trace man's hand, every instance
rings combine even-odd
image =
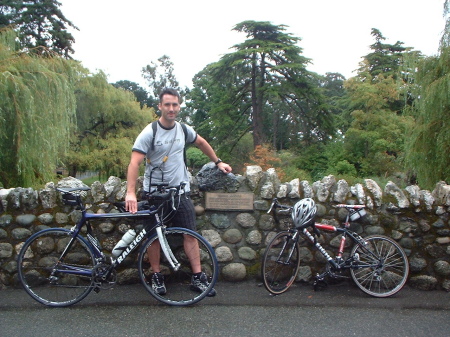
[[[231,166],[223,162],[220,162],[217,166],[222,172],[226,174],[231,173],[232,169]]]
[[[125,199],[125,209],[131,213],[133,213],[133,214],[137,212],[137,201],[136,194],[132,193],[127,193]]]

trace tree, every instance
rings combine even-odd
[[[332,73],[328,72],[322,79],[319,79],[319,86],[323,89],[330,112],[334,115],[335,121],[335,126],[339,133],[344,133],[347,128],[347,123],[343,118],[344,114],[343,114],[345,107],[345,98],[347,93],[343,83],[347,80],[342,74],[338,73]]]
[[[326,107],[324,99],[317,87],[317,76],[305,69],[310,60],[301,55],[302,49],[296,45],[300,39],[284,32],[286,25],[275,26],[268,22],[245,21],[236,25],[233,30],[245,33],[248,39],[244,42],[233,47],[236,51],[222,57],[221,60],[206,67],[194,80],[193,95],[198,97],[205,93],[209,103],[195,102],[192,106],[195,112],[208,111],[208,119],[203,124],[216,129],[220,125],[226,136],[232,131],[239,131],[237,139],[251,130],[254,148],[267,142],[280,143],[275,138],[287,132],[290,141],[310,142],[316,139],[325,139],[331,132],[332,119]]]
[[[407,141],[407,149],[406,160],[407,168],[416,175],[419,184],[425,188],[433,188],[434,184],[441,180],[450,182],[450,159],[448,155],[448,149],[450,142],[450,90],[449,86],[450,80],[450,47],[448,40],[450,33],[449,19],[448,18],[441,43],[438,56],[423,58],[417,61],[417,71],[414,75],[413,93],[415,98],[414,103],[410,111],[415,120],[414,127],[410,130]],[[444,10],[444,15],[449,15],[449,4],[446,0]]]
[[[185,97],[185,92],[180,88],[179,83],[176,78],[174,74],[174,65],[169,56],[164,55],[158,59],[159,64],[152,61],[150,64],[142,68],[141,72],[143,77],[147,81],[150,91],[147,106],[156,108],[156,107],[159,102],[159,95],[162,90],[163,89],[168,87],[176,89],[180,93],[181,97]]]
[[[126,169],[134,139],[145,126],[155,118],[153,110],[145,107],[141,109],[132,92],[116,88],[108,83],[106,76],[102,71],[96,74],[87,74],[76,84],[77,120],[77,129],[72,139],[70,151],[64,162],[69,169],[70,175],[75,176],[77,171],[83,171],[87,170],[99,172],[100,176],[106,177],[113,175],[120,177],[125,177]]]
[[[53,179],[57,163],[68,149],[70,136],[74,124],[75,114],[75,102],[74,87],[80,68],[78,63],[57,57],[42,57],[16,53],[15,41],[16,35],[12,30],[0,30],[0,181],[7,187],[28,186],[35,187]]]
[[[147,91],[138,84],[137,83],[126,80],[122,80],[112,84],[112,85],[117,88],[121,88],[128,91],[132,92],[136,98],[136,99],[140,104],[141,108],[143,108],[148,102],[148,95]]]
[[[363,57],[366,62],[363,62],[362,67],[358,70],[361,72],[367,70],[373,78],[381,74],[386,77],[389,76],[393,76],[395,80],[398,75],[403,54],[412,48],[403,47],[403,42],[397,41],[394,45],[381,42],[387,40],[378,29],[372,27],[371,34],[375,39],[375,43],[370,46],[372,52]]]
[[[344,83],[348,93],[348,99],[351,122],[344,139],[344,147],[346,151],[346,159],[355,166],[360,176],[384,176],[400,170],[404,151],[404,143],[406,131],[411,125],[412,121],[409,117],[400,115],[397,110],[392,110],[393,102],[399,101],[400,90],[398,83],[392,76],[377,75],[375,80],[369,73],[365,73],[361,76],[353,77]]]
[[[64,16],[60,9],[61,3],[55,0],[5,0],[0,7],[0,28],[6,26],[13,26],[17,30],[22,49],[40,54],[50,51],[58,54],[66,58],[70,58],[70,54],[74,53],[72,45],[75,41],[71,33],[68,32],[68,26],[78,30],[76,26]]]
[[[402,169],[405,150],[404,145],[406,132],[412,125],[412,118],[403,115],[403,110],[411,101],[408,76],[404,66],[404,57],[421,54],[409,48],[402,47],[402,41],[393,45],[382,43],[385,39],[379,30],[372,28],[372,34],[375,39],[375,43],[371,45],[372,52],[364,56],[356,75],[343,83],[347,93],[339,99],[340,103],[346,107],[341,113],[340,124],[345,134],[343,141],[345,152],[345,170],[350,171],[347,163],[353,164],[360,176],[387,176]]]

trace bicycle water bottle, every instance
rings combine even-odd
[[[123,236],[121,240],[116,244],[112,251],[112,255],[117,258],[127,247],[134,239],[136,237],[136,233],[134,229],[129,229]]]

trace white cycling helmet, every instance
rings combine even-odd
[[[306,198],[297,202],[294,206],[292,210],[292,218],[295,228],[304,228],[310,226],[314,224],[315,217],[317,209],[314,200],[310,198]]]

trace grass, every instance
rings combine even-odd
[[[94,176],[93,176],[82,180],[83,183],[89,186],[93,184],[95,181],[99,181],[103,183],[105,183],[100,180],[98,175]]]

